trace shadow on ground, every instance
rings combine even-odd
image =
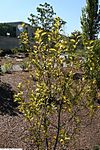
[[[18,113],[18,108],[17,110],[18,104],[17,102],[14,102],[14,97],[13,99],[14,94],[14,90],[13,92],[11,85],[10,87],[10,84],[4,83],[0,83],[0,114],[5,115],[6,114],[13,115],[17,115]]]

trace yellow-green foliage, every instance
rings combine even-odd
[[[20,38],[20,51],[24,52],[24,53],[28,51],[29,47],[29,39],[28,32],[24,29],[24,31],[20,33],[19,40]],[[23,28],[24,28],[25,28],[25,24],[22,24]]]
[[[69,141],[73,142],[72,141],[74,135],[77,131],[81,122],[81,118],[78,112],[86,107],[92,114],[95,108],[93,99],[95,95],[95,89],[96,87],[95,78],[89,79],[87,72],[92,74],[94,67],[92,60],[93,47],[88,42],[85,48],[84,54],[89,49],[88,57],[85,63],[79,59],[78,52],[76,52],[76,46],[77,44],[74,38],[70,40],[71,48],[68,41],[59,33],[59,29],[60,25],[59,18],[55,18],[55,23],[53,26],[51,31],[45,31],[41,29],[37,29],[35,33],[35,38],[34,36],[35,41],[30,53],[30,59],[34,69],[34,71],[30,73],[33,78],[33,75],[36,79],[34,83],[32,81],[28,81],[27,90],[27,95],[23,90],[23,84],[19,82],[18,88],[19,92],[15,96],[15,100],[19,102],[19,109],[24,115],[27,120],[32,123],[31,131],[33,135],[32,138],[37,149],[41,150],[45,149],[46,150],[52,150],[50,149],[56,150],[58,146],[61,149],[67,149]],[[81,78],[77,80],[73,80],[74,74],[79,71],[83,74]],[[74,123],[74,127],[70,126],[71,132],[69,130],[68,124]],[[88,71],[84,64],[88,62]],[[28,86],[33,83],[34,84],[32,89]],[[27,97],[25,100],[25,93]],[[67,54],[68,58],[65,58]],[[67,117],[63,118],[63,115]]]

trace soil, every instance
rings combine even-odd
[[[13,101],[13,96],[17,88],[16,88],[19,82],[24,82],[29,77],[29,73],[27,72],[13,72],[15,73],[1,75],[0,78],[1,78],[0,89],[0,148],[21,148],[24,150],[35,150],[35,149],[32,144],[32,143],[27,140],[26,137],[28,137],[29,133],[27,129],[29,125],[27,121],[26,122],[22,114],[20,113],[17,108],[18,104]],[[89,117],[83,117],[83,122],[79,133],[76,137],[74,148],[70,145],[68,149],[69,150],[92,150],[95,145],[100,145],[100,110],[97,110],[92,119],[92,121],[90,121]],[[5,60],[1,61],[4,62],[4,61]]]

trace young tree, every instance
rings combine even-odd
[[[56,14],[53,9],[53,8],[50,4],[46,3],[42,4],[40,4],[37,8],[37,15],[32,15],[34,14],[29,15],[32,17],[30,18],[28,18],[30,22],[31,22],[34,27],[39,27],[44,29],[45,30],[50,30],[54,22],[54,18]],[[61,26],[65,24],[66,22],[61,19],[60,18]]]
[[[71,49],[66,40],[61,35],[59,29],[61,24],[59,18],[55,18],[54,23],[50,31],[46,31],[38,28],[35,33],[35,38],[34,36],[35,41],[32,50],[30,54],[30,61],[34,69],[30,73],[31,77],[30,80],[26,81],[26,86],[19,82],[18,88],[19,92],[15,95],[15,99],[20,103],[19,108],[25,117],[29,122],[31,126],[31,130],[33,145],[37,146],[33,149],[43,150],[47,150],[68,149],[68,143],[73,141],[74,134],[76,134],[80,124],[82,115],[79,115],[81,111],[85,108],[93,112],[94,108],[93,94],[95,94],[95,84],[94,79],[88,79],[84,74],[83,79],[76,80],[72,78],[76,71],[80,70],[80,65],[79,60],[76,54],[75,47],[76,49],[76,41],[71,39]],[[64,55],[62,56],[63,51],[69,55],[68,60]],[[52,45],[52,41],[54,41],[55,45]],[[93,48],[89,47],[91,50]],[[26,92],[25,90],[26,87]]]
[[[82,29],[84,38],[86,39],[93,40],[97,38],[98,34],[100,31],[100,13],[99,4],[99,0],[86,0],[86,6],[82,9],[81,24]]]

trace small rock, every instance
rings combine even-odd
[[[15,71],[22,71],[23,69],[18,65],[13,65],[12,70]]]

